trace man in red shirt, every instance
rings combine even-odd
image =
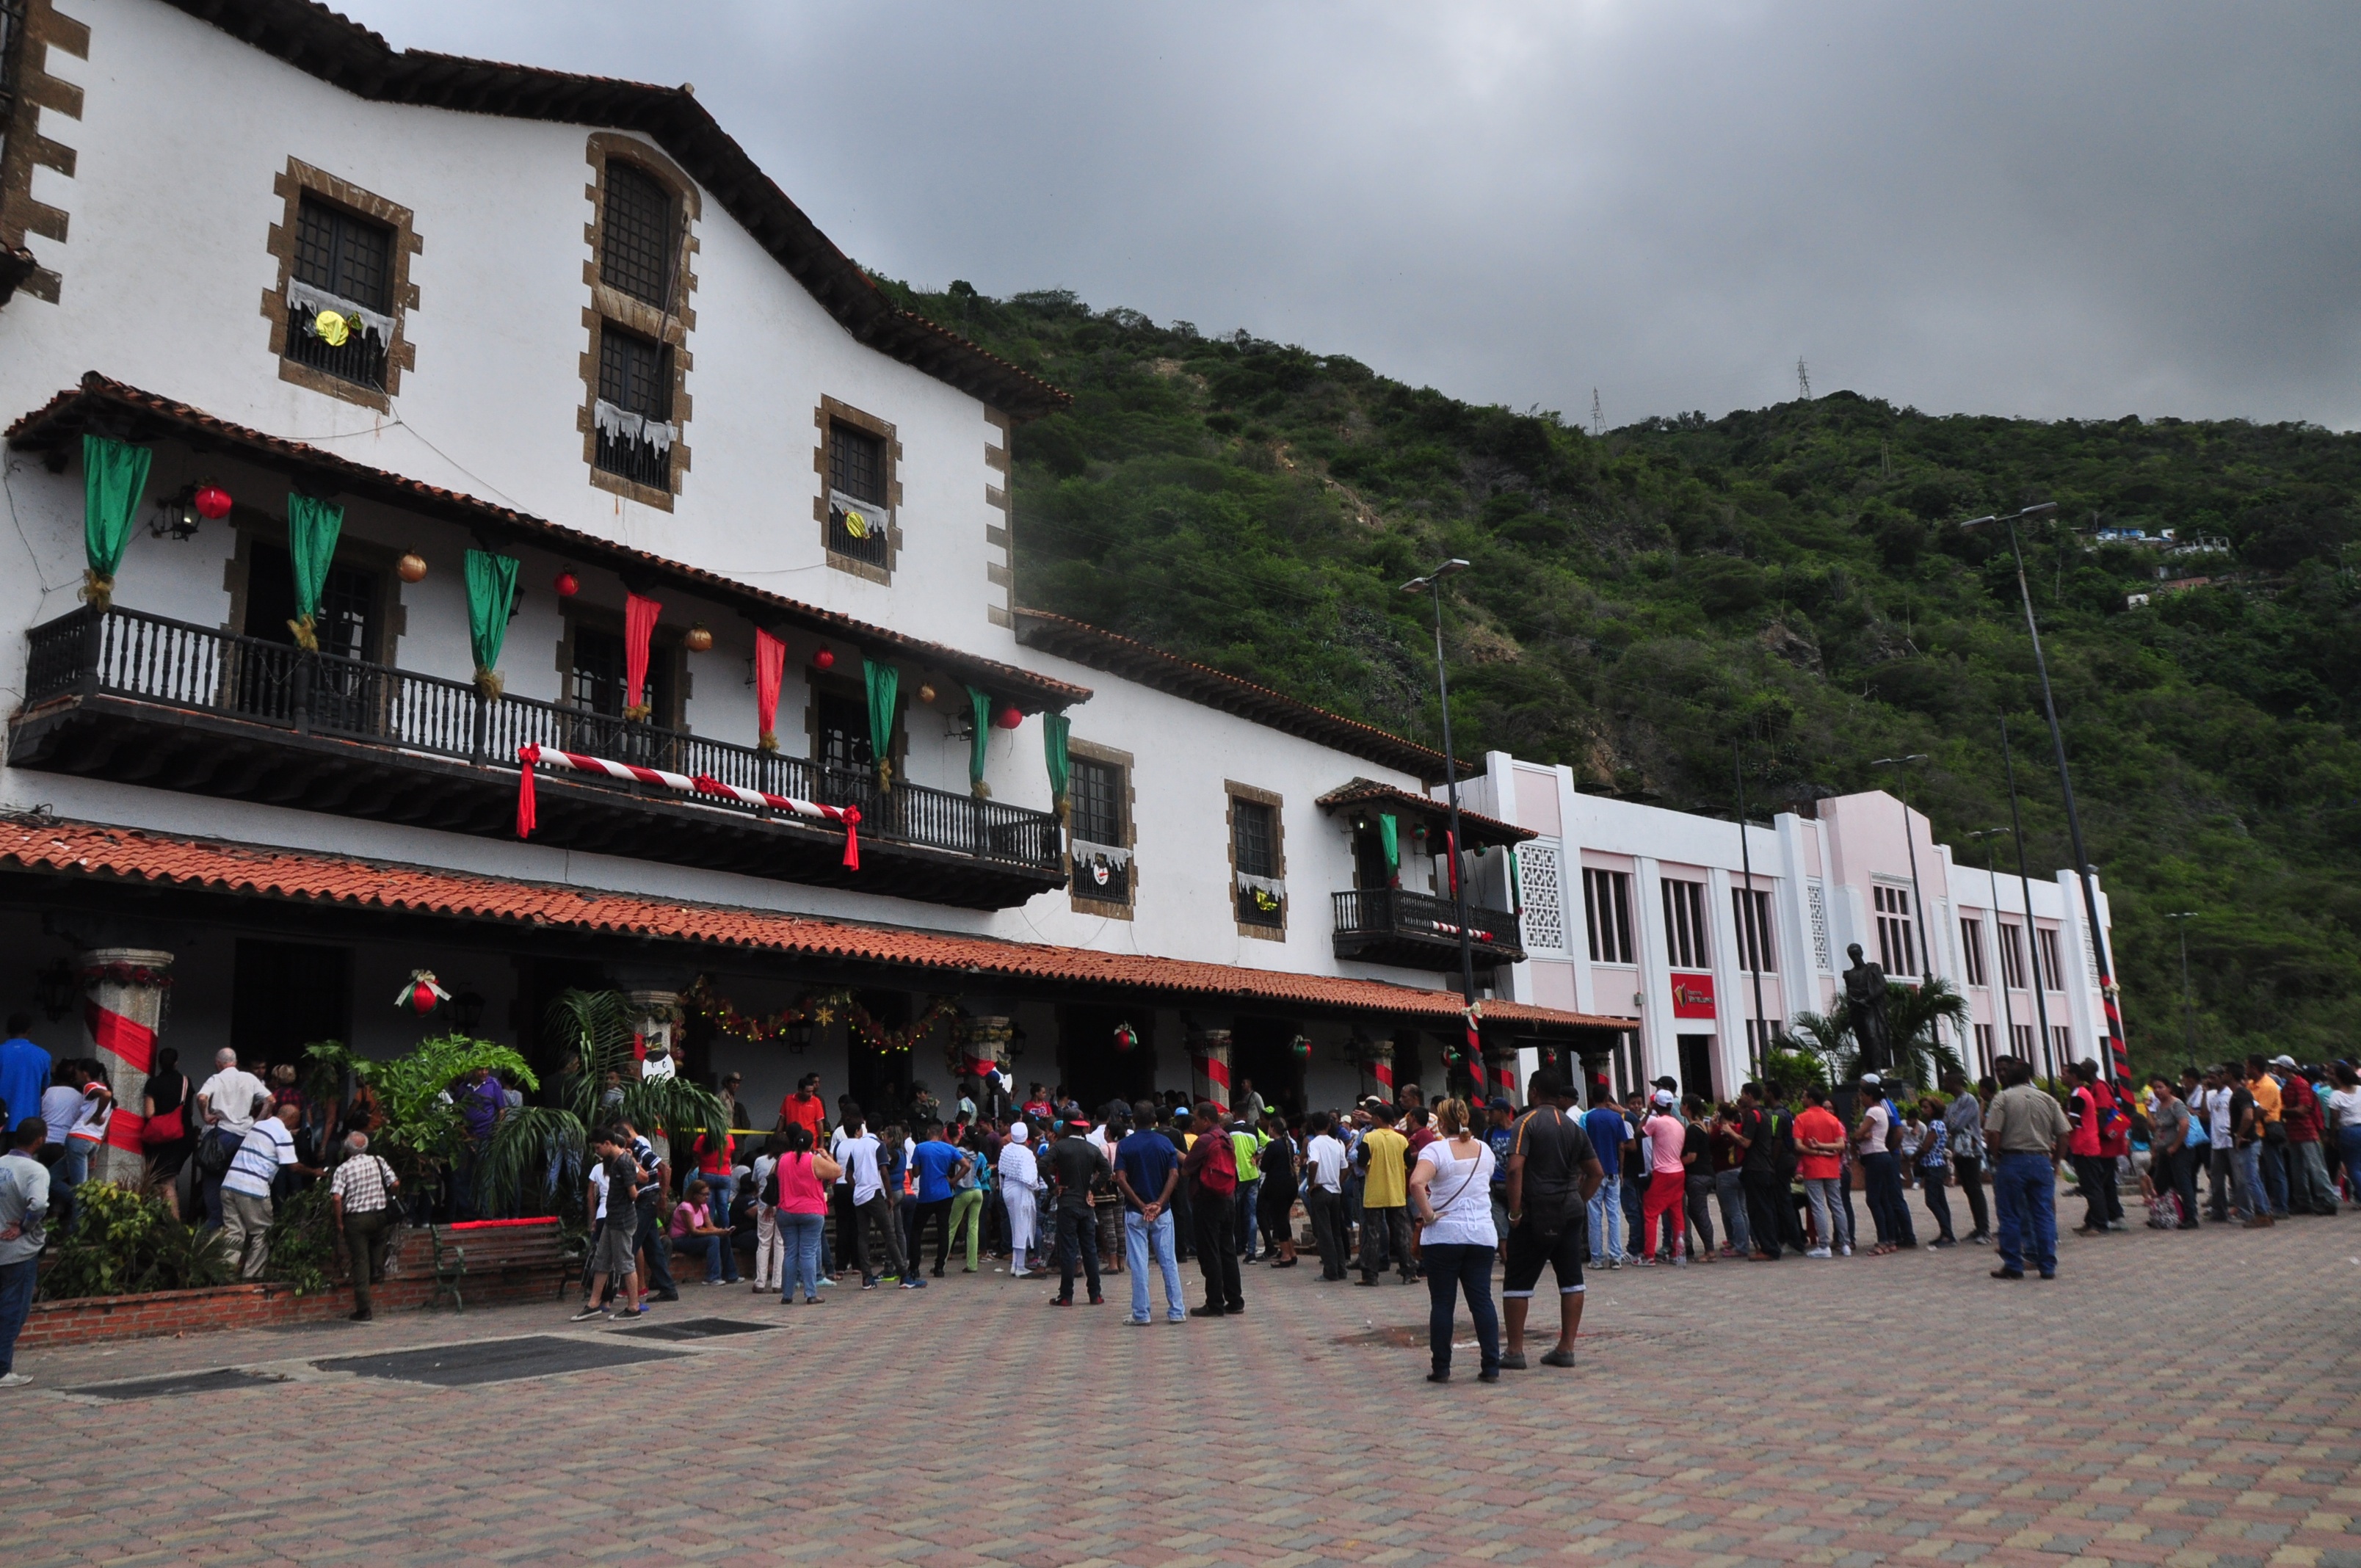
[[[1842,1191],[1842,1156],[1847,1137],[1843,1122],[1828,1107],[1826,1091],[1814,1085],[1805,1089],[1806,1110],[1797,1116],[1792,1130],[1799,1154],[1798,1173],[1803,1181],[1817,1235],[1806,1257],[1829,1258],[1840,1250],[1849,1256],[1851,1249],[1850,1213]]]
[[[2280,1056],[2271,1063],[2281,1079],[2282,1117],[2288,1138],[2287,1157],[2290,1212],[2334,1216],[2338,1212],[2334,1187],[2328,1175],[2323,1146],[2323,1115],[2312,1079],[2290,1057]]]
[[[791,1125],[802,1125],[812,1134],[813,1148],[826,1148],[825,1141],[821,1135],[825,1113],[824,1102],[820,1094],[820,1076],[810,1072],[801,1080],[796,1091],[783,1100],[775,1130],[783,1133]]]
[[[2071,1110],[2073,1125],[2067,1146],[2076,1171],[2077,1185],[2086,1203],[2086,1218],[2077,1233],[2094,1235],[2123,1227],[2115,1179],[2115,1157],[2108,1152],[2120,1139],[2127,1142],[2125,1120],[2110,1089],[2100,1077],[2096,1062],[2087,1060],[2070,1065],[2069,1074],[2074,1084]]]

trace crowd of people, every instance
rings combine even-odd
[[[1462,1299],[1476,1325],[1485,1378],[1526,1367],[1526,1312],[1544,1272],[1560,1293],[1559,1332],[1540,1364],[1571,1365],[1587,1270],[1891,1255],[1924,1246],[1993,1245],[1995,1278],[2055,1277],[2059,1175],[2069,1169],[2086,1235],[2126,1229],[2126,1191],[2159,1229],[2334,1214],[2361,1193],[2361,1071],[2257,1056],[2120,1087],[2086,1061],[2051,1086],[2013,1058],[1974,1085],[1954,1071],[1923,1093],[1867,1072],[1838,1091],[1810,1084],[1789,1095],[1752,1083],[1715,1104],[1663,1078],[1618,1097],[1594,1080],[1587,1098],[1552,1068],[1532,1077],[1523,1108],[1504,1098],[1427,1102],[1418,1085],[1329,1112],[1290,1113],[1242,1084],[1235,1108],[1174,1093],[1087,1110],[1061,1091],[964,1080],[947,1107],[918,1086],[881,1122],[846,1096],[829,1105],[814,1073],[784,1100],[769,1135],[706,1133],[677,1141],[630,1123],[611,1091],[589,1136],[580,1195],[591,1231],[579,1319],[640,1316],[681,1294],[675,1266],[800,1305],[825,1305],[830,1288],[923,1289],[956,1259],[972,1275],[989,1259],[1016,1279],[1057,1277],[1051,1306],[1102,1305],[1107,1276],[1128,1277],[1130,1322],[1230,1318],[1247,1310],[1244,1268],[1299,1265],[1299,1217],[1323,1284],[1427,1283],[1436,1378],[1449,1376],[1452,1320]],[[362,1320],[404,1198],[391,1166],[368,1151],[373,1108],[362,1085],[332,1106],[308,1102],[291,1065],[250,1073],[225,1049],[202,1083],[185,1078],[167,1047],[141,1095],[143,1143],[159,1175],[178,1174],[186,1212],[220,1229],[243,1277],[262,1273],[274,1207],[293,1181],[325,1182]],[[49,1061],[17,1016],[1,1047],[0,1384],[17,1380],[8,1353],[30,1300],[43,1239],[71,1227],[74,1191],[108,1130],[114,1098],[95,1060]],[[511,1084],[477,1071],[450,1089],[473,1147],[522,1100]],[[731,1126],[749,1117],[731,1074],[719,1091]],[[1184,1301],[1180,1265],[1202,1273],[1201,1300]],[[435,1206],[467,1212],[465,1176]]]

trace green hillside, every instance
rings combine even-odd
[[[2350,1054],[2361,1015],[2361,799],[2356,672],[2361,665],[2361,438],[2302,425],[2162,420],[2061,422],[1926,414],[1847,391],[1711,420],[1694,412],[1592,435],[1554,414],[1476,406],[1388,379],[1353,359],[1090,308],[1060,291],[992,301],[958,283],[945,295],[897,291],[913,307],[1073,391],[1074,409],[1018,432],[1015,511],[1021,601],[1105,625],[1328,707],[1433,740],[1439,732],[1426,607],[1398,586],[1446,554],[1472,561],[1446,598],[1455,729],[1463,756],[1490,746],[1574,766],[1582,788],[1714,813],[1731,810],[1733,744],[1741,751],[1756,805],[1895,784],[1872,758],[1929,752],[1912,791],[1947,840],[2008,821],[1997,725],[2015,735],[2036,874],[2072,859],[2005,543],[1959,520],[2048,499],[2060,513],[2027,532],[2028,561],[2092,855],[2111,888],[2135,1059],[2175,1063],[2185,1055],[2172,911],[2189,910],[2200,1050]],[[2099,526],[2220,539],[2224,552],[2192,555],[2095,540]],[[2158,567],[2215,583],[2126,609],[2126,593],[2155,589]]]

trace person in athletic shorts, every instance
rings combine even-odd
[[[1587,1204],[1605,1180],[1605,1172],[1580,1119],[1567,1113],[1576,1098],[1565,1077],[1553,1069],[1534,1076],[1529,1091],[1532,1108],[1516,1123],[1510,1145],[1507,1197],[1510,1220],[1503,1294],[1507,1308],[1507,1346],[1500,1362],[1504,1369],[1526,1369],[1522,1341],[1531,1299],[1545,1265],[1553,1271],[1561,1295],[1561,1327],[1556,1345],[1540,1358],[1544,1365],[1572,1367],[1585,1291],[1581,1266],[1587,1248]]]

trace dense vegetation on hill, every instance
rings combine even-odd
[[[2036,874],[2072,860],[2005,536],[1960,521],[2048,499],[2060,510],[2024,540],[2091,851],[2111,891],[2135,1059],[2158,1064],[2184,1056],[2175,912],[2187,910],[2201,1052],[2351,1053],[2361,1015],[2361,435],[2232,422],[2060,422],[1926,414],[1847,391],[1715,419],[1689,413],[1593,435],[1553,414],[1477,406],[1388,379],[1350,358],[1088,307],[1062,291],[992,301],[958,283],[943,295],[895,291],[912,306],[1072,391],[1072,410],[1018,431],[1015,513],[1021,601],[1087,619],[1352,715],[1434,740],[1439,731],[1426,602],[1400,593],[1403,581],[1450,554],[1474,563],[1445,594],[1454,724],[1461,755],[1493,747],[1573,765],[1584,789],[1728,814],[1736,747],[1757,812],[1772,803],[1900,783],[1873,759],[1925,751],[1909,787],[1949,842],[2009,820],[1998,725],[2012,730]],[[2102,526],[2220,541],[2206,554],[2098,541]],[[2127,609],[2126,594],[2155,589],[2159,569],[2215,583]]]

